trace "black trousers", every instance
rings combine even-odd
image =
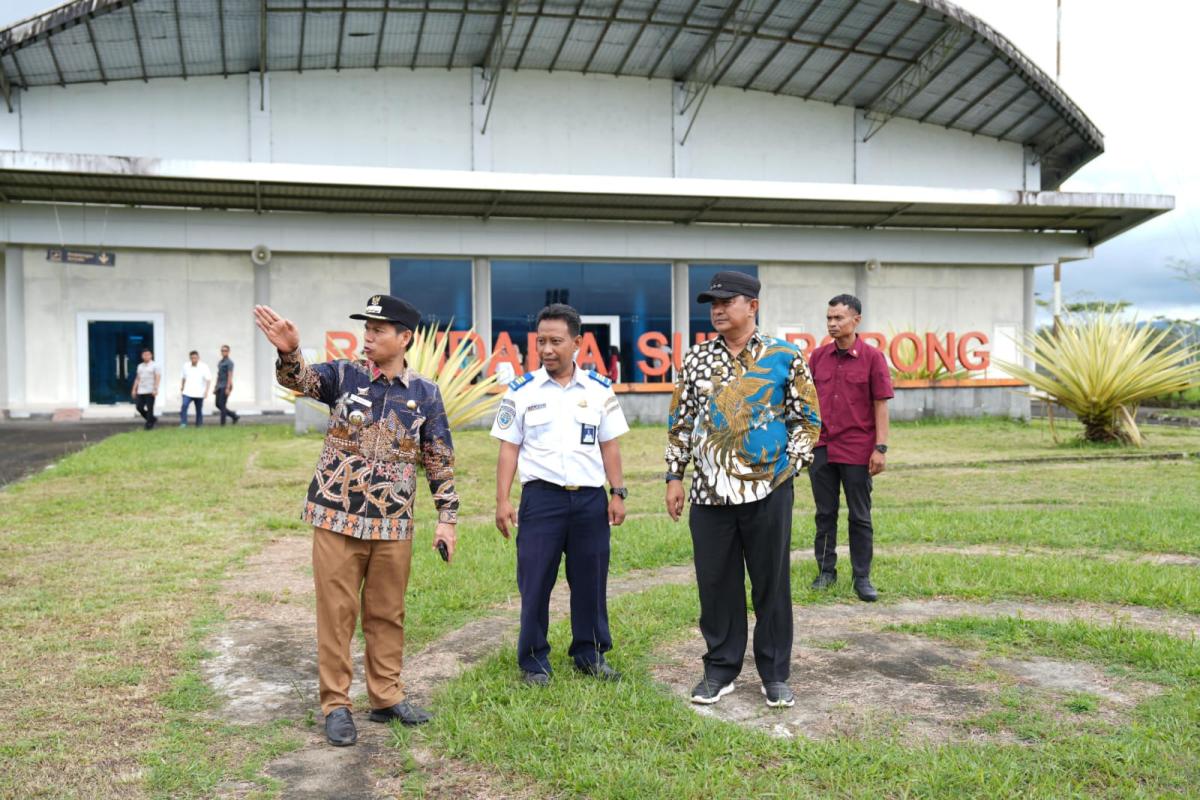
[[[814,499],[816,532],[814,546],[815,557],[821,572],[836,572],[837,552],[837,530],[840,493],[844,490],[849,516],[849,544],[851,563],[854,577],[869,577],[873,551],[873,528],[871,518],[871,502],[872,480],[867,465],[829,463],[825,446],[814,449],[814,460],[808,470]]]
[[[217,387],[214,391],[214,397],[216,406],[220,413],[220,424],[224,425],[228,416],[236,421],[239,417],[235,412],[227,408],[228,389],[224,387]]]
[[[566,557],[566,577],[571,590],[570,599],[572,642],[568,652],[579,667],[595,664],[603,654],[612,648],[606,601],[610,548],[607,495],[602,487],[584,487],[572,492],[539,479],[523,484],[518,512],[517,557],[517,580],[521,598],[520,630],[518,641],[518,663],[524,671],[550,673],[548,633],[550,599],[563,553]]]
[[[749,572],[752,602],[756,619],[753,647],[757,670],[764,683],[788,680],[793,636],[793,622],[790,583],[791,522],[794,494],[793,481],[789,479],[764,499],[750,503],[720,506],[691,504],[689,515],[700,604],[700,628],[706,643],[705,674],[711,680],[728,683],[741,673],[747,643],[748,627],[745,599],[745,572]]]
[[[157,418],[154,414],[154,403],[155,399],[154,395],[138,395],[136,401],[133,402],[133,407],[138,410],[138,414],[142,415],[142,419],[146,421],[146,428],[149,428]]]

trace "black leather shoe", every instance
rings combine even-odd
[[[583,674],[591,676],[601,680],[610,681],[617,681],[621,680],[621,674],[610,666],[602,656],[596,663],[580,665],[576,663],[576,669]]]
[[[811,588],[815,590],[824,590],[836,584],[837,580],[837,575],[836,571],[828,572],[822,571],[812,583]]]
[[[387,723],[396,719],[405,725],[414,726],[429,722],[433,718],[426,710],[405,700],[390,707],[379,709],[372,709],[369,715],[370,721]]]
[[[853,588],[859,599],[866,602],[875,602],[878,598],[878,593],[868,577],[855,577],[853,583]]]
[[[350,709],[341,706],[325,716],[325,732],[327,739],[331,745],[340,747],[354,745],[357,739],[357,733]]]
[[[550,685],[550,675],[544,672],[536,672],[522,671],[522,681],[527,685],[538,687],[545,687]]]

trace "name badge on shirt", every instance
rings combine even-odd
[[[584,445],[592,445],[596,444],[597,438],[597,425],[583,423],[581,426],[581,436],[580,443]]]

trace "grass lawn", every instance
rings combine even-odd
[[[274,537],[308,535],[297,515],[321,440],[293,436],[286,427],[251,426],[128,433],[113,437],[4,492],[0,526],[0,695],[0,797],[205,797],[234,781],[269,796],[279,788],[259,773],[264,761],[299,745],[303,719],[232,727],[210,712],[219,702],[199,674],[203,638],[222,621],[221,582]],[[696,714],[649,675],[658,649],[691,635],[697,611],[694,588],[672,586],[614,600],[611,611],[620,662],[630,677],[618,689],[567,679],[538,696],[520,690],[507,646],[447,687],[435,704],[439,718],[425,730],[396,733],[397,763],[407,763],[404,749],[418,744],[452,754],[541,795],[608,797],[779,796],[899,797],[1020,796],[1189,796],[1200,783],[1200,653],[1196,644],[1145,631],[1113,632],[1079,624],[968,618],[913,626],[911,634],[1001,652],[1043,653],[1092,663],[1160,684],[1164,692],[1141,703],[1121,730],[1073,734],[1048,718],[1023,730],[1030,735],[1016,744],[978,743],[965,729],[962,741],[933,745],[890,736],[784,741]],[[924,598],[1121,603],[1200,615],[1198,567],[1137,560],[1133,554],[1200,554],[1200,430],[1149,428],[1146,450],[1085,446],[1070,440],[1077,429],[1060,423],[1058,444],[1043,424],[988,420],[895,425],[888,473],[875,480],[877,580],[886,601]],[[495,445],[482,430],[457,434],[462,515],[459,559],[447,570],[427,545],[433,510],[424,492],[408,607],[408,653],[515,595],[514,548],[491,525]],[[631,517],[613,536],[613,572],[690,562],[691,545],[685,524],[672,525],[662,512],[662,427],[638,427],[623,442]],[[793,568],[795,603],[854,603],[847,585],[820,597],[806,589],[813,567],[802,561]],[[794,546],[812,541],[811,502],[803,477],[797,487]],[[1028,555],[920,551],[923,544],[1031,549]],[[1119,459],[1148,452],[1193,454],[1182,460]],[[555,658],[562,658],[566,628],[554,625]],[[1013,716],[1037,717],[1015,699]]]

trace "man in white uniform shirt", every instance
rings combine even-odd
[[[618,440],[629,428],[609,380],[593,371],[582,370],[572,360],[581,343],[581,318],[574,308],[554,303],[540,311],[537,324],[537,346],[543,367],[510,383],[490,433],[501,441],[497,473],[496,526],[507,539],[517,525],[517,578],[522,600],[517,658],[526,684],[547,685],[551,672],[548,641],[549,603],[561,559],[566,554],[566,575],[571,592],[572,643],[568,652],[580,672],[605,680],[617,680],[620,676],[603,657],[612,647],[605,599],[610,550],[610,527],[624,522],[626,498]],[[516,471],[522,484],[519,511],[513,509],[509,496]],[[606,478],[611,487],[611,500],[603,490]]]
[[[181,379],[182,404],[180,414],[180,427],[187,427],[187,417],[190,403],[195,405],[195,423],[197,427],[203,425],[203,402],[212,383],[212,376],[208,366],[200,361],[198,352],[194,350],[189,353],[189,363],[184,366]]]

